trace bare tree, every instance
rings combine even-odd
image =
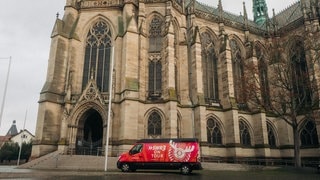
[[[280,48],[276,47],[270,54],[268,63],[266,60],[268,56],[258,48],[256,50],[257,61],[253,61],[245,63],[245,73],[243,81],[245,84],[245,88],[242,88],[247,99],[250,108],[258,107],[265,110],[270,115],[278,119],[286,122],[292,128],[294,143],[294,162],[296,167],[301,167],[300,142],[300,136],[299,134],[302,121],[303,118],[314,119],[314,108],[318,103],[317,92],[317,87],[315,81],[315,76],[312,69],[312,64],[311,60],[307,62],[306,55],[302,41],[298,41],[287,45],[290,49],[285,52]]]

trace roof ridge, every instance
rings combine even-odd
[[[301,2],[299,1],[301,0],[296,0],[296,2],[293,2],[289,5],[288,5],[283,9],[276,13],[276,17],[279,13],[280,14],[286,11],[292,7],[293,6]]]

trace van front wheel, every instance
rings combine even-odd
[[[124,162],[121,166],[122,173],[123,172],[129,172],[130,171],[130,167],[129,164],[125,163]]]
[[[184,175],[189,175],[191,172],[190,166],[187,164],[183,164],[181,167],[181,173]]]

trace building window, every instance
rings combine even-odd
[[[90,79],[94,79],[98,87],[101,92],[108,92],[109,88],[109,80],[111,49],[112,44],[111,37],[111,32],[108,24],[102,21],[99,21],[92,26],[87,35],[86,42],[85,52],[84,65],[83,74],[82,89],[85,88]]]
[[[303,108],[298,108],[301,110],[305,108],[310,108],[311,104],[311,92],[309,78],[308,68],[306,60],[303,42],[299,41],[298,41],[291,47],[290,51],[290,55],[292,74],[292,81],[295,98],[295,103],[297,107],[301,107]]]
[[[238,104],[238,108],[241,110],[246,109],[246,94],[244,90],[244,68],[243,61],[240,48],[238,44],[235,40],[230,40],[231,54],[232,62],[233,78],[235,97]]]
[[[155,16],[152,20],[149,27],[149,77],[148,81],[149,81],[148,85],[149,97],[154,98],[160,97],[161,96],[162,86],[162,67],[161,56],[162,44],[163,40],[161,31],[163,24],[163,20],[159,17]]]
[[[180,138],[182,137],[182,125],[181,118],[178,114],[177,117],[177,137]]]
[[[267,122],[267,126],[268,138],[268,143],[271,148],[275,148],[276,146],[276,139],[274,133],[274,131],[270,123]]]
[[[150,59],[149,64],[149,96],[152,97],[160,97],[161,95],[162,76],[162,66],[160,60],[155,60],[151,61]]]
[[[241,145],[246,146],[251,146],[251,139],[248,126],[244,121],[240,121],[239,123],[240,135],[240,141]]]
[[[160,115],[156,112],[154,112],[149,116],[148,123],[148,136],[150,136],[154,138],[159,137],[161,136],[162,126],[161,119]]]
[[[207,139],[208,143],[216,145],[221,145],[222,143],[222,136],[219,125],[217,121],[211,118],[207,120]]]
[[[264,52],[261,48],[257,46],[256,48],[256,52],[258,63],[259,78],[260,82],[261,91],[262,97],[261,95],[263,106],[264,104],[265,109],[269,109],[271,104],[270,99],[268,75],[268,67],[265,56]]]
[[[212,105],[218,103],[219,103],[219,99],[218,78],[218,67],[217,62],[218,60],[215,51],[215,46],[214,42],[210,36],[207,32],[205,32],[201,34],[202,57],[203,76],[204,90],[205,100],[207,104]]]
[[[300,134],[301,144],[303,146],[318,146],[319,144],[317,132],[317,130],[314,122],[310,120],[308,120],[305,124]]]

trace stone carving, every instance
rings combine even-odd
[[[154,62],[159,61],[161,60],[161,54],[159,53],[149,53],[149,60],[152,61],[156,61]]]
[[[92,78],[88,83],[87,87],[86,88],[81,96],[79,100],[79,102],[84,101],[95,101],[95,100],[100,102],[100,103],[104,105],[105,103],[104,99],[101,94],[97,87],[97,85],[96,85],[94,80]]]
[[[123,0],[102,0],[100,1],[84,1],[80,2],[80,8],[93,8],[106,7],[119,6],[123,4]]]

